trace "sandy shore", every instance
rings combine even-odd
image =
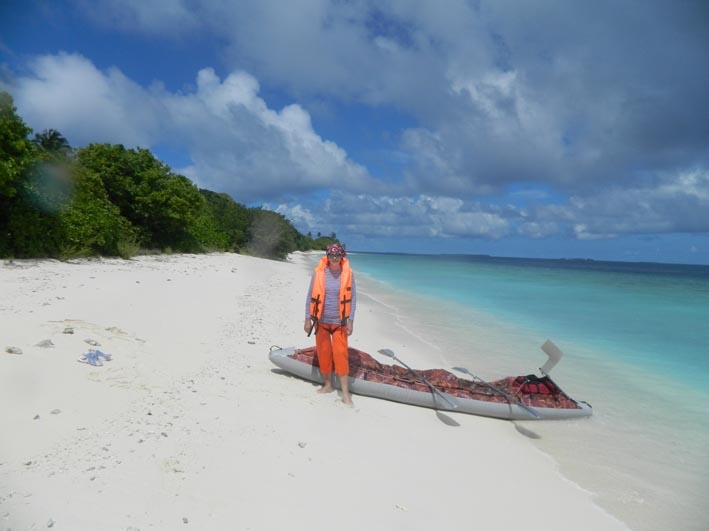
[[[344,408],[336,395],[317,395],[312,384],[281,374],[266,358],[270,346],[308,346],[314,341],[302,332],[303,303],[309,275],[305,257],[296,253],[289,262],[275,262],[231,254],[142,257],[133,260],[29,261],[4,262],[0,267],[0,529],[127,530],[271,530],[275,529],[400,530],[444,529],[613,530],[626,527],[594,505],[590,495],[559,475],[552,460],[537,451],[512,423],[419,408],[356,396],[354,409]],[[352,345],[371,353],[386,346],[415,368],[431,368],[415,338],[396,326],[388,311],[361,293]],[[99,368],[76,361],[93,346],[114,357]]]

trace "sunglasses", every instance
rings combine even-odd
[[[330,258],[340,258],[344,255],[340,254],[328,254],[327,256]]]

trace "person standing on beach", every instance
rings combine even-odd
[[[304,330],[309,335],[315,329],[316,353],[324,383],[317,393],[328,393],[333,391],[332,382],[333,362],[334,371],[339,378],[342,392],[342,401],[347,405],[353,405],[349,390],[348,337],[353,333],[353,324],[356,305],[356,291],[354,277],[347,258],[345,249],[338,243],[327,246],[326,256],[321,259],[312,276],[306,300]]]

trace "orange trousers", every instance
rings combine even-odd
[[[347,327],[338,325],[320,323],[316,335],[316,350],[321,374],[330,374],[333,370],[333,360],[336,374],[340,376],[349,374],[348,353],[348,342]]]

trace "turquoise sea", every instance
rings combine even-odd
[[[377,297],[396,312],[397,321],[431,346],[432,362],[444,369],[461,364],[485,379],[536,372],[547,358],[539,348],[547,337],[556,343],[566,355],[551,373],[559,385],[574,397],[592,403],[595,414],[589,419],[549,422],[523,422],[519,432],[555,460],[563,476],[592,493],[598,504],[636,530],[709,530],[709,514],[704,508],[709,482],[709,266],[586,261],[497,258],[484,256],[354,253],[348,253],[362,294]]]

